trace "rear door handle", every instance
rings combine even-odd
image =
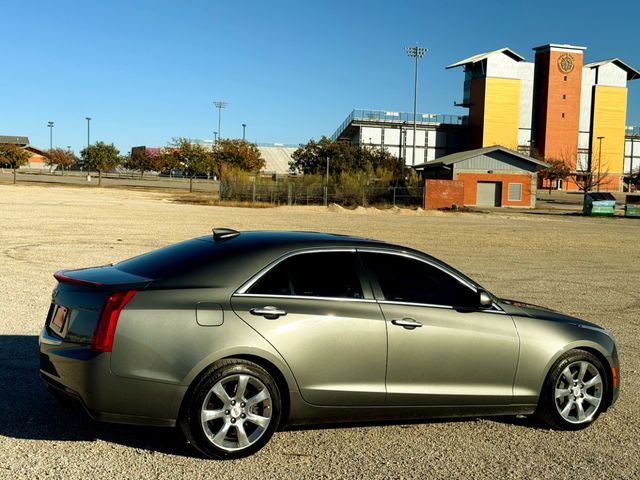
[[[249,311],[253,315],[262,316],[268,319],[276,319],[282,316],[287,315],[287,312],[274,306],[266,306],[261,308],[253,308]]]
[[[401,326],[406,329],[412,330],[418,327],[422,327],[423,325],[422,323],[412,318],[404,318],[402,319],[396,319],[392,320],[392,324],[397,326]]]

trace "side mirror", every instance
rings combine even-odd
[[[479,308],[484,309],[488,309],[492,307],[493,305],[493,300],[489,294],[485,291],[481,290],[478,291],[479,296],[478,303]]]

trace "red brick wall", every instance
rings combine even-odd
[[[456,179],[464,181],[464,206],[476,206],[477,185],[478,181],[497,182],[502,182],[502,188],[501,205],[515,207],[531,207],[531,187],[532,177],[528,174],[500,174],[478,173],[459,173]],[[508,201],[508,183],[519,183],[522,185],[521,190],[521,201]]]
[[[457,180],[425,180],[424,208],[436,209],[441,208],[449,208],[454,204],[460,206],[464,206],[464,182]]]
[[[536,82],[537,116],[534,120],[537,126],[537,138],[534,146],[546,158],[566,159],[575,168],[578,138],[583,57],[582,53],[561,51],[548,51],[537,53],[535,58],[536,68]],[[561,72],[558,67],[558,61],[562,55],[570,55],[574,63],[574,69],[567,73]]]

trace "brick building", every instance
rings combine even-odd
[[[456,153],[442,157],[437,160],[414,166],[416,170],[421,171],[425,183],[424,208],[449,208],[454,204],[459,206],[535,208],[537,184],[537,168],[546,167],[546,163],[501,146],[492,146]]]

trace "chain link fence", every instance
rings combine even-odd
[[[424,187],[415,187],[395,186],[383,187],[367,186],[359,188],[353,188],[337,185],[326,186],[321,184],[301,185],[286,182],[269,184],[249,183],[235,183],[223,182],[220,186],[220,199],[254,203],[258,202],[279,205],[327,205],[335,203],[344,206],[383,206],[422,207],[423,201]]]

